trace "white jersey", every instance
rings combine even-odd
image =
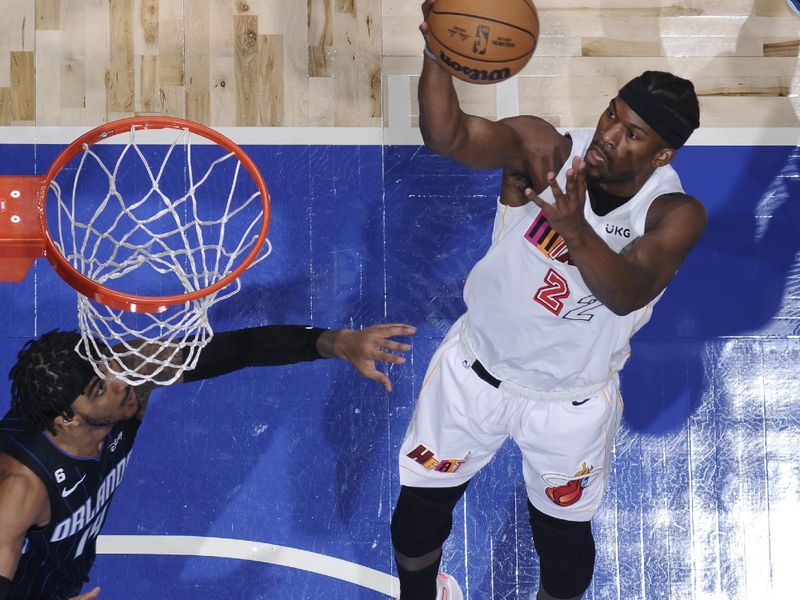
[[[517,208],[498,203],[491,244],[487,253],[473,268],[465,283],[464,298],[467,306],[466,323],[467,340],[476,356],[492,375],[531,394],[554,398],[591,395],[613,379],[628,357],[630,337],[649,320],[654,300],[648,305],[625,316],[617,316],[595,298],[570,260],[563,240],[532,201]],[[657,169],[635,196],[603,217],[595,215],[587,196],[585,211],[586,220],[611,249],[617,253],[643,234],[648,210],[654,200],[664,194],[684,192],[679,179],[670,165]],[[572,146],[570,156],[583,156],[591,143],[593,130],[570,131]],[[571,167],[571,158],[562,167],[556,178],[562,190],[566,188],[566,171]],[[549,188],[540,195],[545,201],[555,201]]]

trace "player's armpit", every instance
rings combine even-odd
[[[44,484],[26,467],[7,455],[0,453],[0,575],[12,580],[16,571],[27,531],[31,527],[36,525],[43,526],[49,519],[49,502]]]

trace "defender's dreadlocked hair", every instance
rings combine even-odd
[[[60,415],[70,418],[74,415],[70,407],[95,375],[92,366],[77,354],[75,348],[80,340],[80,335],[74,331],[61,331],[55,329],[34,340],[28,341],[19,352],[17,362],[8,373],[11,384],[11,406],[36,430],[48,430],[54,434],[53,420]]]

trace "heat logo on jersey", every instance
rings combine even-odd
[[[581,467],[575,474],[571,476],[555,473],[546,473],[541,476],[549,487],[545,488],[545,493],[550,500],[557,505],[563,507],[571,506],[580,500],[584,490],[591,484],[602,469],[595,469],[592,465],[588,465],[585,461]]]
[[[469,454],[462,459],[437,459],[434,452],[421,443],[415,449],[407,454],[407,456],[421,465],[427,470],[448,473],[454,473],[467,461]]]
[[[525,234],[525,239],[533,245],[547,257],[552,260],[568,264],[573,264],[570,257],[566,244],[563,238],[550,224],[544,213],[540,212],[534,220],[532,224]]]

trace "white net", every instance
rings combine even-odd
[[[51,238],[67,261],[86,278],[111,290],[144,297],[179,296],[206,288],[232,273],[250,253],[258,239],[264,215],[259,187],[235,153],[184,130],[146,130],[133,128],[121,137],[124,143],[105,142],[87,146],[51,181],[46,210]],[[83,339],[76,350],[93,363],[99,376],[113,375],[134,386],[147,382],[164,385],[175,382],[185,370],[195,368],[201,350],[214,336],[208,313],[213,305],[236,294],[241,286],[238,277],[233,284],[195,300],[172,304],[155,313],[116,309],[78,294],[78,320]],[[272,251],[268,240],[252,264],[263,260]],[[155,137],[162,141],[167,132],[175,139],[158,143],[142,138]]]

